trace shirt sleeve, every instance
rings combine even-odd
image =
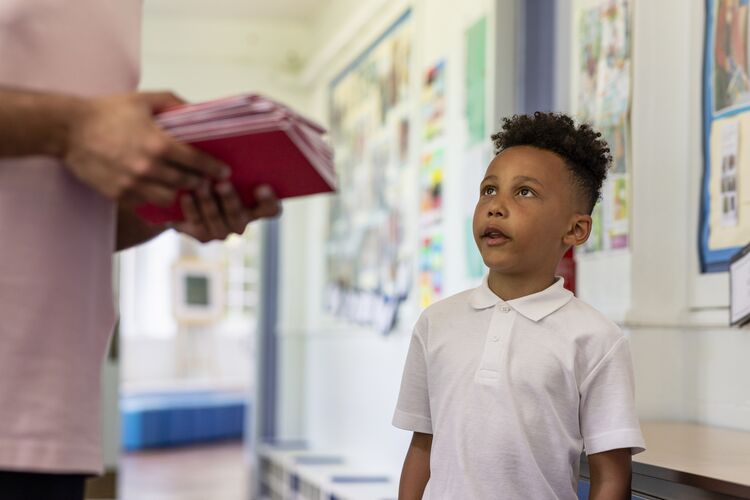
[[[623,336],[611,349],[587,377],[581,386],[580,422],[585,451],[588,455],[621,448],[630,448],[633,455],[646,450],[635,407],[634,394],[634,377],[631,356],[627,340]]]
[[[426,349],[421,337],[418,323],[412,335],[401,384],[398,401],[392,423],[395,427],[410,431],[431,434],[432,428],[429,400]]]

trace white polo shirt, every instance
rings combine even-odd
[[[394,426],[410,431],[433,434],[429,481],[423,499],[479,500],[516,499],[576,499],[580,452],[591,454],[619,448],[630,448],[634,454],[645,450],[634,403],[634,382],[628,342],[616,325],[564,288],[562,278],[542,292],[506,302],[489,290],[486,277],[482,285],[438,302],[423,312],[414,329],[393,422]]]

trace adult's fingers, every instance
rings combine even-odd
[[[252,219],[253,220],[260,218],[274,217],[280,214],[282,210],[281,204],[269,186],[265,185],[261,185],[255,190],[256,205],[249,211]]]
[[[181,208],[186,222],[196,227],[201,227],[205,225],[201,214],[197,206],[197,202],[194,195],[186,193],[181,196],[180,201]]]
[[[168,161],[192,173],[202,176],[221,180],[229,178],[231,171],[227,165],[213,157],[195,148],[172,139],[167,144],[163,159]]]
[[[156,183],[145,181],[134,183],[130,188],[123,191],[119,198],[123,203],[130,205],[136,205],[146,203],[151,203],[163,207],[169,206],[174,202],[176,195],[176,191]]]
[[[249,216],[231,183],[227,182],[223,182],[216,185],[215,190],[219,198],[221,205],[221,210],[224,216],[226,226],[233,232],[239,234],[243,233],[249,220]]]
[[[141,165],[135,169],[135,174],[146,180],[152,181],[173,189],[195,190],[204,182],[204,178],[169,162],[158,159],[150,159],[144,158]]]
[[[198,207],[205,225],[212,239],[223,238],[229,231],[222,215],[216,199],[213,195],[212,189],[209,185],[205,184],[197,190]]]

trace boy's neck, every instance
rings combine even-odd
[[[509,301],[539,292],[544,290],[551,286],[555,281],[555,277],[554,273],[539,273],[538,275],[518,274],[504,274],[491,270],[488,277],[488,285],[491,291],[505,301]]]

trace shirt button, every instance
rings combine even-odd
[[[499,340],[499,336],[495,335],[494,334],[491,338],[491,341],[494,342],[498,342]]]
[[[500,308],[501,312],[506,313],[510,312],[511,308],[507,306],[503,306]]]

